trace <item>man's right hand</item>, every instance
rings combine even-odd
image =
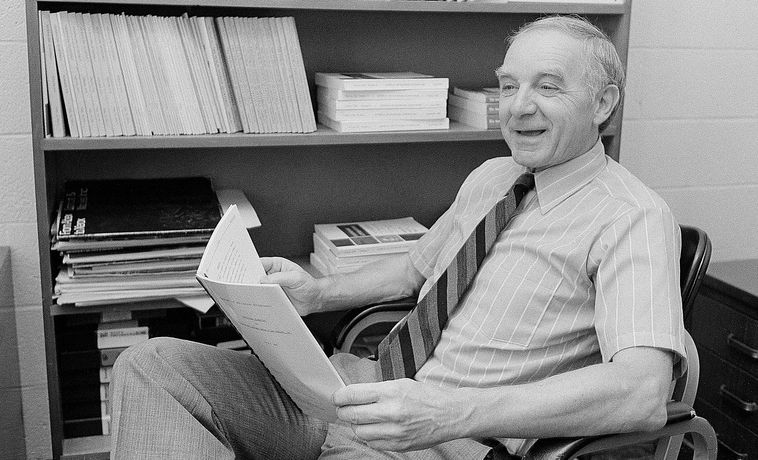
[[[292,261],[279,257],[261,257],[260,259],[267,275],[260,279],[260,284],[280,284],[298,312],[302,316],[318,311],[322,301],[322,288],[319,282],[298,265]]]

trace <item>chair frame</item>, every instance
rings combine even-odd
[[[532,460],[543,460],[552,459],[569,460],[584,455],[611,449],[656,441],[655,459],[673,460],[677,458],[685,434],[689,433],[692,437],[693,458],[697,460],[716,459],[717,443],[715,432],[707,420],[696,415],[692,407],[696,394],[699,376],[699,361],[696,346],[690,335],[685,330],[685,345],[688,362],[688,369],[685,374],[674,382],[671,401],[667,405],[667,424],[660,430],[575,438],[551,438],[538,440],[524,458]],[[692,226],[680,226],[682,241],[682,252],[680,258],[680,283],[684,318],[688,318],[711,257],[712,247],[709,237],[703,230]],[[332,344],[337,351],[349,352],[353,343],[365,327],[378,322],[395,323],[415,306],[415,299],[407,298],[399,301],[367,306],[343,317],[336,326],[332,335]]]

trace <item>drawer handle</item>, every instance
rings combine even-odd
[[[735,336],[732,332],[727,337],[727,343],[730,347],[754,360],[758,360],[758,349],[751,347],[743,342],[735,338]]]
[[[745,412],[750,413],[758,411],[758,403],[750,401],[746,401],[742,399],[727,389],[725,384],[720,385],[720,394],[728,400],[738,406],[741,410]]]
[[[724,449],[729,453],[732,458],[739,460],[745,460],[749,457],[747,453],[743,453],[736,450],[718,438],[719,450]]]

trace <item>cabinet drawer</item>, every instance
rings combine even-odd
[[[741,426],[739,422],[729,417],[711,405],[698,398],[694,405],[697,414],[702,417],[708,420],[716,432],[719,440],[718,460],[754,459],[758,459],[758,435]]]
[[[718,357],[710,351],[705,349],[700,351],[701,376],[698,391],[698,398],[702,399],[749,429],[754,432],[758,432],[758,379]]]
[[[707,348],[719,356],[754,376],[758,377],[758,320],[745,315],[706,295],[699,295],[695,302],[690,330],[693,338],[700,350]]]

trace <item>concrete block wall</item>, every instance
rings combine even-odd
[[[709,233],[714,245],[713,261],[758,258],[758,239],[754,236],[758,223],[758,130],[758,88],[753,82],[758,69],[758,2],[747,0],[633,0],[628,65],[628,83],[621,145],[620,162],[636,174],[665,198],[680,222],[699,226]]]
[[[12,435],[26,434],[7,452],[5,442],[0,442],[0,458],[16,459],[25,452],[25,458],[52,458],[42,315],[35,201],[29,99],[29,83],[26,47],[25,4],[24,0],[0,0],[0,97],[0,222],[0,245],[10,247],[13,289],[13,305],[0,304],[0,332],[3,336],[14,327],[16,340],[3,343],[3,350],[12,350],[16,357],[18,382],[14,383],[0,379],[0,393],[11,392],[18,395],[23,408],[23,414],[10,415],[3,406],[3,430],[6,422],[21,428]],[[4,352],[1,357],[0,370],[13,367],[12,356]]]
[[[0,360],[3,364],[0,374],[0,399],[3,405],[3,409],[0,413],[0,458],[25,458],[25,451],[23,416],[21,383],[18,359],[16,326],[10,253],[10,248],[0,245]]]

